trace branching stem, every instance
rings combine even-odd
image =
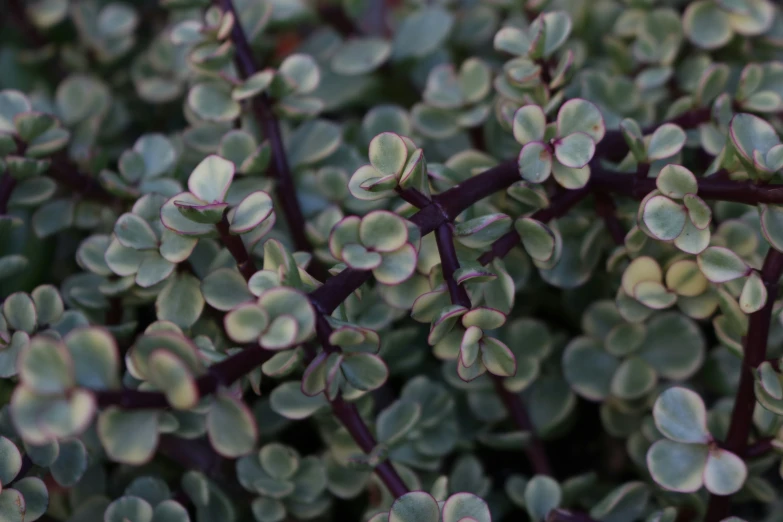
[[[762,309],[750,315],[748,333],[744,340],[744,357],[739,384],[727,436],[723,448],[741,456],[746,454],[750,432],[753,422],[753,412],[756,405],[753,370],[765,360],[773,307],[778,293],[780,276],[783,272],[783,253],[771,248],[769,249],[760,274],[768,293],[766,304]],[[718,522],[729,516],[730,496],[719,496],[714,494],[710,496],[705,522]]]

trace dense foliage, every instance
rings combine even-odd
[[[338,3],[281,0],[3,0],[0,60],[0,521],[138,522],[341,521],[404,522],[661,522],[780,521],[783,511],[783,313],[778,294],[783,262],[783,8],[772,0],[348,0]]]

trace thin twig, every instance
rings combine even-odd
[[[616,245],[624,245],[626,233],[622,224],[617,217],[615,201],[610,196],[603,192],[595,192],[596,212],[602,218],[607,229]]]
[[[296,249],[312,253],[313,249],[306,235],[306,222],[298,200],[291,170],[287,158],[279,123],[273,111],[272,100],[265,92],[253,99],[252,106],[255,116],[271,146],[272,154],[272,163],[270,169],[275,180],[275,193],[280,204]],[[235,61],[243,79],[250,77],[260,70],[255,61],[252,49],[239,21],[239,17],[232,0],[214,0],[224,11],[232,13],[237,21],[232,27],[231,38],[235,48]],[[326,267],[314,256],[309,268],[317,279],[324,280],[328,274]]]
[[[225,246],[234,258],[237,264],[238,269],[247,282],[257,272],[256,267],[240,236],[232,234],[229,229],[229,225],[226,212],[224,214],[221,221],[216,224],[217,229],[221,243]]]
[[[783,253],[770,247],[761,270],[761,278],[767,290],[768,297],[765,306],[760,310],[750,315],[748,333],[744,340],[744,361],[727,436],[723,448],[738,455],[744,455],[748,446],[748,442],[756,400],[754,387],[755,381],[752,370],[765,361],[773,307],[778,293],[778,283],[783,272]],[[711,494],[704,522],[718,522],[729,516],[730,501],[731,497]]]
[[[330,401],[330,403],[334,414],[340,421],[363,452],[367,454],[371,453],[377,444],[375,439],[364,421],[355,405],[344,400],[341,395]],[[400,476],[394,468],[389,460],[385,460],[377,465],[374,471],[396,499],[410,491]],[[338,353],[342,350],[329,341],[332,330],[331,326],[323,315],[319,313],[316,320],[316,333],[319,341],[326,353]]]

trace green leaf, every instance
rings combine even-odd
[[[390,43],[380,38],[365,37],[363,38],[353,38],[348,40],[332,55],[330,64],[333,71],[342,75],[350,76],[367,74],[375,70],[383,64],[391,55],[392,47]]]
[[[697,258],[698,266],[707,279],[714,283],[724,283],[744,276],[748,274],[750,269],[746,263],[734,252],[724,247],[709,247],[702,252]]]
[[[396,214],[386,211],[373,211],[363,217],[359,226],[359,237],[363,246],[374,251],[383,253],[392,252],[402,247],[408,241],[408,229],[405,221]]]
[[[530,218],[524,217],[518,219],[515,223],[515,228],[521,237],[524,248],[532,258],[542,262],[549,261],[555,253],[558,241],[560,241],[556,233],[545,224]]]
[[[87,451],[84,445],[81,441],[75,439],[60,442],[58,455],[55,461],[50,468],[53,477],[58,484],[65,487],[71,487],[77,484],[81,479],[87,469],[88,463]]]
[[[708,457],[709,451],[707,445],[693,444],[685,444],[663,439],[654,443],[648,450],[646,460],[648,469],[654,481],[665,489],[682,493],[689,493],[697,491],[702,487],[704,470]]]
[[[503,343],[494,338],[484,337],[481,343],[481,352],[482,362],[490,373],[504,377],[509,377],[515,375],[517,364],[513,352]]]
[[[656,426],[666,437],[674,441],[684,443],[707,443],[712,439],[707,429],[705,406],[700,396],[694,392],[682,387],[673,387],[666,390],[659,396],[654,405],[653,412]]]
[[[707,490],[716,495],[730,495],[739,491],[742,487],[747,477],[748,473],[747,467],[742,459],[733,453],[726,450],[719,449],[715,449],[710,451],[704,470],[704,484]]]
[[[783,207],[776,205],[764,205],[763,203],[760,207],[760,218],[761,230],[764,237],[770,244],[775,249],[779,251],[783,251]]]
[[[742,290],[739,301],[740,307],[744,313],[749,314],[754,313],[762,309],[766,304],[768,297],[767,289],[762,279],[757,271],[753,271],[748,278],[745,283]]]
[[[294,53],[285,58],[278,69],[278,73],[284,77],[287,84],[298,94],[305,94],[313,92],[317,87],[320,81],[320,71],[317,62],[310,56],[306,54]]]
[[[43,336],[34,336],[27,349],[20,354],[18,362],[19,374],[23,383],[39,393],[63,393],[75,384],[73,362],[68,351],[63,344],[51,338]]]
[[[253,300],[253,296],[248,289],[247,283],[243,277],[236,269],[230,268],[219,268],[206,276],[201,283],[201,291],[206,302],[212,307],[221,311],[228,311],[233,309],[242,304]]]
[[[546,117],[542,108],[536,105],[526,105],[518,109],[514,114],[512,129],[515,140],[524,146],[531,141],[543,141],[546,129]]]
[[[282,287],[278,287],[266,291],[259,296],[258,305],[266,311],[272,321],[283,314],[294,318],[297,326],[296,335],[291,344],[295,344],[303,342],[311,336],[315,329],[315,314],[307,296],[293,289]]]
[[[204,202],[209,203],[221,202],[225,201],[226,194],[233,180],[235,168],[233,163],[216,155],[210,155],[200,162],[190,175],[188,181],[188,187],[191,193]]]
[[[302,392],[300,383],[290,381],[280,385],[273,390],[270,395],[270,404],[273,411],[288,419],[297,420],[305,419],[327,404],[326,398],[322,394],[311,397],[306,395]]]
[[[741,113],[734,116],[730,122],[729,131],[729,135],[736,150],[747,163],[752,165],[754,162],[754,154],[758,151],[763,157],[775,146],[781,144],[780,139],[775,130],[768,122],[752,114]]]
[[[250,231],[272,216],[272,220],[274,220],[272,199],[266,192],[260,191],[255,191],[246,196],[235,208],[235,212],[231,215],[229,231],[235,234],[241,234]]]
[[[545,519],[550,511],[558,507],[562,500],[562,491],[560,486],[555,480],[550,477],[542,475],[536,475],[527,483],[524,493],[525,507],[530,517],[534,521],[540,521]]]
[[[243,402],[229,395],[221,393],[216,395],[210,407],[206,420],[207,434],[211,444],[220,455],[230,458],[235,458],[251,452],[258,438],[258,429],[252,414]]]
[[[592,339],[584,337],[577,337],[568,344],[563,354],[563,372],[566,379],[575,392],[590,400],[601,400],[609,395],[612,378],[619,364],[617,359],[604,351],[598,342]]]
[[[151,522],[153,515],[153,509],[147,501],[137,497],[129,496],[123,496],[114,501],[108,506],[104,515],[104,522]]]
[[[182,504],[174,500],[166,500],[155,506],[153,514],[152,522],[190,522],[190,518],[188,512]]]
[[[543,57],[549,57],[567,41],[572,29],[572,22],[569,14],[565,11],[554,11],[543,13],[540,17],[544,25],[544,42]]]
[[[605,133],[605,126],[603,116],[597,107],[592,103],[582,99],[576,98],[568,101],[562,105],[558,113],[557,120],[557,136],[563,137],[576,132],[583,132],[592,138],[594,142],[598,143],[603,137]]]
[[[3,314],[8,325],[11,329],[24,331],[29,334],[33,333],[37,325],[37,313],[33,299],[27,294],[23,292],[17,292],[8,296],[3,303]]]
[[[57,322],[61,318],[64,311],[64,304],[57,288],[51,285],[42,285],[37,287],[32,291],[31,296],[34,302],[37,315],[37,322],[42,325],[50,325]]]
[[[645,512],[650,495],[649,487],[646,483],[633,481],[622,485],[613,490],[591,509],[589,513],[591,517],[606,522],[622,522],[639,518]]]
[[[352,354],[346,354],[340,368],[347,381],[356,389],[364,391],[371,391],[377,389],[383,385],[388,377],[389,373],[388,368],[382,358],[377,355],[369,353],[354,353]]]
[[[657,383],[657,375],[654,369],[640,357],[632,357],[625,360],[617,369],[612,379],[611,386],[612,395],[625,400],[632,400],[642,398],[653,389]]]
[[[435,499],[430,495],[422,491],[415,491],[406,494],[396,499],[392,505],[389,515],[389,522],[440,522],[440,509]]]
[[[378,135],[369,143],[369,159],[373,167],[383,175],[399,177],[407,161],[408,153],[406,144],[399,135],[390,132],[386,132]]]
[[[373,275],[378,282],[387,285],[397,285],[409,279],[414,273],[416,269],[417,259],[417,254],[415,248],[410,243],[406,243],[400,248],[394,251],[383,254],[381,264],[377,267],[373,269]]]
[[[124,411],[116,407],[110,407],[101,413],[98,418],[97,429],[100,440],[107,454],[112,460],[127,464],[138,465],[148,462],[154,455],[158,440],[158,412],[151,410]]]
[[[39,519],[47,511],[49,504],[49,496],[47,488],[43,481],[36,477],[26,477],[16,482],[13,488],[22,494],[24,501],[25,512],[24,517],[24,521],[33,521]]]
[[[399,442],[414,428],[421,418],[422,410],[420,403],[402,400],[397,400],[388,407],[380,412],[376,420],[376,429],[379,442],[389,445],[393,445]]]
[[[687,37],[695,44],[704,49],[716,49],[728,43],[732,36],[732,30],[729,17],[715,2],[708,0],[701,0],[689,4],[683,15],[683,29]]]
[[[195,381],[188,368],[177,356],[165,350],[157,350],[150,355],[148,362],[148,376],[150,383],[164,392],[168,401],[174,408],[184,410],[192,408],[196,405],[200,397]]]
[[[12,134],[16,132],[16,128],[14,124],[14,120],[17,115],[31,111],[32,109],[30,102],[26,96],[20,91],[7,89],[0,91],[0,132]]]
[[[141,217],[135,214],[125,213],[119,217],[114,227],[114,232],[117,239],[123,246],[137,250],[143,250],[158,248],[158,239],[152,227]]]
[[[230,122],[239,117],[241,110],[241,106],[236,100],[232,98],[232,93],[228,88],[216,83],[201,83],[191,88],[187,98],[188,107],[200,118],[209,122]]]
[[[442,522],[458,522],[466,519],[477,522],[491,522],[491,517],[489,508],[484,500],[473,494],[464,492],[452,495],[447,499],[442,508]]]
[[[686,140],[685,132],[678,125],[668,123],[662,125],[656,129],[651,138],[647,151],[647,156],[649,160],[653,161],[671,157],[680,152],[684,145]]]
[[[261,448],[258,454],[259,461],[265,472],[276,479],[283,480],[291,478],[297,471],[300,465],[300,461],[299,456],[295,450],[279,443],[270,443]]]
[[[156,299],[155,306],[158,319],[172,322],[182,328],[189,328],[197,321],[203,310],[205,301],[200,289],[200,283],[197,278],[184,272],[171,277]]]
[[[642,213],[644,223],[655,238],[663,241],[672,240],[678,237],[683,231],[687,217],[685,209],[683,206],[664,196],[658,195],[646,200]]]
[[[22,459],[21,454],[15,444],[6,437],[0,436],[0,484],[6,486],[16,477],[20,470],[22,465]]]
[[[688,194],[696,194],[698,190],[698,186],[696,178],[691,171],[686,168],[679,165],[669,164],[661,169],[656,179],[656,186],[664,195],[674,199],[682,199]]]
[[[270,86],[275,76],[275,71],[272,69],[265,69],[254,74],[246,79],[241,85],[234,88],[231,95],[233,100],[240,101],[253,97],[267,90]]]
[[[25,500],[21,492],[14,489],[5,489],[0,494],[0,515],[4,522],[24,522],[26,510]]]
[[[119,349],[115,340],[107,330],[96,327],[77,328],[68,333],[64,339],[72,360],[76,383],[81,386],[93,389],[107,389],[114,388],[118,383],[118,376],[120,368],[120,360]]]
[[[524,145],[519,154],[518,163],[520,174],[522,178],[533,183],[542,183],[548,178],[552,170],[552,154],[543,142],[533,141]]]
[[[336,124],[325,120],[316,119],[307,121],[298,127],[291,135],[287,142],[288,157],[292,168],[315,163],[327,157],[337,150],[342,142],[342,135],[340,127]]]
[[[574,168],[582,168],[591,160],[595,152],[595,144],[592,138],[583,132],[574,132],[556,141],[554,145],[555,155],[558,161],[567,167]]]
[[[161,208],[161,222],[168,229],[176,233],[191,236],[206,236],[214,234],[215,228],[212,223],[216,222],[213,215],[209,213],[209,219],[199,219],[199,214],[203,212],[197,208],[204,206],[204,202],[189,192],[183,192],[167,200]],[[201,223],[196,220],[207,221],[207,223]],[[190,208],[196,209],[189,214]],[[204,210],[209,211],[210,207]],[[218,206],[213,208],[220,208],[219,204]],[[222,209],[219,214],[222,215]]]
[[[406,17],[397,29],[393,40],[393,59],[398,60],[416,57],[417,58],[423,57],[434,51],[444,42],[451,30],[454,23],[454,16],[441,6],[424,6]]]

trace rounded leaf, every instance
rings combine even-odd
[[[717,2],[710,0],[701,0],[689,4],[684,13],[682,21],[685,34],[696,45],[704,49],[714,49],[724,46],[731,38],[733,33],[728,15],[718,6]]]
[[[378,38],[352,38],[344,43],[332,56],[330,64],[333,71],[339,74],[349,76],[366,74],[376,69],[388,59],[392,50],[391,44],[385,40]]]
[[[682,233],[687,218],[687,214],[684,207],[665,196],[658,195],[646,200],[642,214],[644,223],[652,234],[658,239],[666,241],[675,239]]]
[[[707,279],[714,283],[724,283],[747,275],[750,269],[746,263],[735,253],[730,249],[723,247],[709,247],[697,256],[698,266]]]
[[[559,162],[567,167],[574,168],[582,168],[591,160],[595,152],[595,143],[590,136],[582,132],[574,132],[556,141],[554,145],[556,158]]]
[[[103,521],[106,522],[152,522],[153,510],[151,505],[145,500],[138,497],[130,496],[123,496],[112,502],[105,511]]]
[[[524,493],[525,508],[533,521],[539,521],[544,520],[550,511],[558,507],[562,500],[562,491],[559,484],[555,480],[550,477],[542,475],[536,475],[527,483]]]
[[[739,457],[733,453],[726,450],[719,449],[715,449],[710,451],[704,470],[704,484],[707,490],[716,495],[732,495],[741,489],[747,479],[748,471],[744,461]]]
[[[647,150],[647,156],[649,160],[653,161],[671,157],[678,153],[684,146],[686,139],[686,135],[682,128],[675,124],[667,123],[657,128],[654,132],[650,140]]]
[[[362,218],[359,227],[359,236],[363,246],[377,252],[392,252],[402,247],[408,241],[408,228],[404,219],[391,212],[378,210],[371,212]]]
[[[6,486],[16,477],[20,470],[22,465],[22,459],[21,454],[15,444],[6,437],[0,436],[0,485]]]
[[[229,458],[235,458],[247,454],[252,451],[258,437],[257,425],[251,412],[242,401],[232,396],[220,392],[214,398],[207,414],[206,421],[207,434],[211,444],[220,455]]]
[[[489,508],[484,500],[477,496],[470,493],[463,492],[454,494],[447,499],[442,508],[442,522],[458,522],[466,519],[478,522],[491,522],[491,517]]]
[[[707,429],[706,409],[701,398],[697,393],[682,387],[671,387],[663,392],[656,401],[653,408],[653,414],[656,425],[662,434],[673,441],[684,443],[707,443],[712,439]]]
[[[592,138],[595,143],[600,142],[605,133],[605,126],[603,117],[599,109],[592,103],[583,99],[576,98],[568,101],[562,105],[558,113],[557,120],[557,134],[561,137],[569,135],[576,132],[581,132],[586,134]]]
[[[646,458],[647,467],[654,481],[665,489],[682,493],[691,493],[700,489],[704,482],[703,478],[704,470],[707,460],[709,451],[707,445],[693,444],[685,444],[663,439],[657,441],[649,448]]]
[[[518,167],[522,178],[533,183],[542,183],[548,178],[552,170],[552,154],[544,143],[539,141],[533,141],[524,145],[519,154],[518,161]]]
[[[389,522],[440,522],[440,509],[438,503],[432,496],[425,492],[421,491],[415,491],[406,494],[396,499],[392,505],[389,515]]]
[[[546,129],[546,117],[542,108],[536,105],[526,105],[518,109],[514,114],[512,127],[515,140],[523,145],[533,141],[543,141]]]
[[[216,155],[210,155],[200,162],[189,176],[188,181],[188,187],[191,193],[204,202],[208,203],[223,202],[233,179],[235,170],[234,164],[230,161]]]

